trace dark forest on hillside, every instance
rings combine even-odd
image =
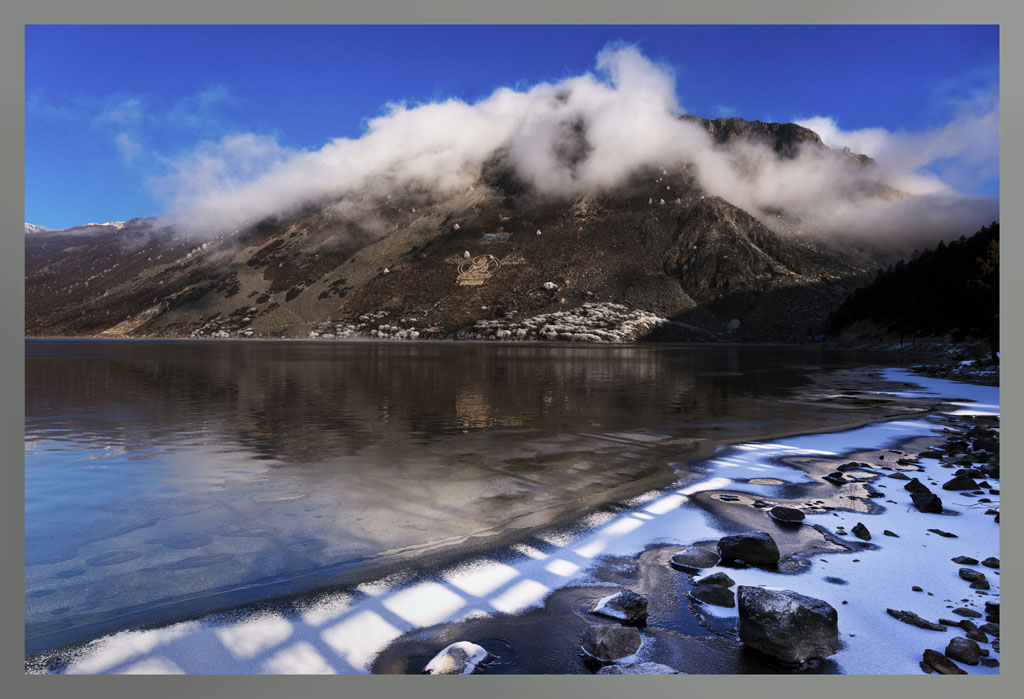
[[[854,292],[829,316],[830,333],[836,333],[858,321],[869,320],[908,338],[949,333],[958,339],[969,337],[985,338],[991,342],[993,357],[998,349],[999,319],[999,223],[994,222],[969,237],[963,236],[947,245],[942,241],[935,249],[926,250],[907,261],[902,260],[879,273],[872,283]]]

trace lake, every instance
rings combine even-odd
[[[723,445],[749,439],[824,430],[877,418],[889,404],[872,394],[869,368],[896,365],[899,357],[803,348],[716,346],[608,346],[276,341],[258,342],[30,340],[26,342],[25,503],[26,652],[33,653],[129,627],[166,622],[246,604],[349,584],[405,568],[432,565],[521,538],[543,527],[574,520],[594,508],[699,475],[694,463]]]

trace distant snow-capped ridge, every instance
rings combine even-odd
[[[51,229],[25,222],[25,234],[35,234],[47,232],[74,233],[95,233],[106,230],[110,232],[150,228],[160,221],[154,217],[141,217],[131,219],[127,221],[112,221],[101,223],[91,222],[63,229]]]

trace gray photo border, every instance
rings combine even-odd
[[[1012,303],[1024,290],[1022,275],[1011,273],[1022,259],[1021,244],[1012,222],[1021,222],[1021,200],[1014,195],[1022,184],[1021,149],[1022,84],[1017,72],[1024,63],[1021,35],[1022,5],[1003,0],[932,0],[927,4],[910,0],[862,0],[842,3],[801,0],[719,0],[690,5],[659,0],[453,0],[378,0],[357,5],[350,0],[183,0],[159,3],[118,0],[7,0],[0,12],[0,212],[4,232],[0,237],[0,301],[4,370],[0,373],[3,413],[4,476],[0,514],[7,561],[2,576],[0,651],[7,697],[177,697],[185,694],[233,699],[321,696],[343,697],[382,696],[523,698],[560,697],[682,696],[709,693],[731,696],[789,696],[794,693],[844,698],[870,695],[930,698],[983,693],[987,696],[1009,695],[1017,670],[1014,660],[1021,605],[1010,594],[1001,671],[999,677],[869,676],[763,676],[611,677],[550,676],[438,678],[359,676],[325,677],[240,676],[42,677],[24,675],[23,479],[24,371],[24,243],[22,230],[24,194],[24,25],[29,24],[590,24],[999,24],[1001,51],[1001,189],[1001,220],[1012,234],[1003,236],[1002,307],[1002,351],[1010,359],[1001,376],[1003,423],[1013,425],[1019,417],[1021,369],[1014,359],[1021,347],[1020,305]],[[1010,429],[1002,441],[1007,470],[1003,487],[1015,495],[1022,479],[1012,466],[1022,452],[1020,434]],[[1021,544],[1013,535],[1002,539],[1003,576],[1019,581]],[[1008,524],[1012,533],[1018,518],[1011,509]]]

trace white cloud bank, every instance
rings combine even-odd
[[[967,110],[946,126],[923,133],[891,133],[879,128],[844,133],[832,118],[816,117],[801,121],[831,145],[869,154],[878,162],[870,167],[855,166],[852,160],[823,149],[806,148],[794,159],[779,159],[766,146],[746,143],[720,148],[702,127],[683,119],[671,69],[648,60],[635,47],[608,47],[597,55],[596,72],[520,90],[502,88],[472,105],[455,99],[412,106],[392,104],[384,115],[371,120],[361,138],[337,138],[316,151],[287,149],[270,136],[240,134],[201,144],[192,152],[171,162],[171,173],[153,183],[167,199],[169,217],[191,230],[230,230],[252,221],[292,213],[304,204],[338,201],[347,195],[364,192],[377,196],[419,187],[439,196],[463,191],[478,181],[482,166],[501,149],[519,177],[538,194],[571,197],[615,187],[642,168],[692,163],[701,187],[757,215],[779,207],[801,218],[805,227],[819,232],[885,236],[901,231],[932,238],[958,236],[998,217],[997,200],[959,196],[951,183],[922,170],[942,161],[948,172],[989,167],[998,162],[998,104],[983,113]],[[876,196],[880,182],[911,197]]]

